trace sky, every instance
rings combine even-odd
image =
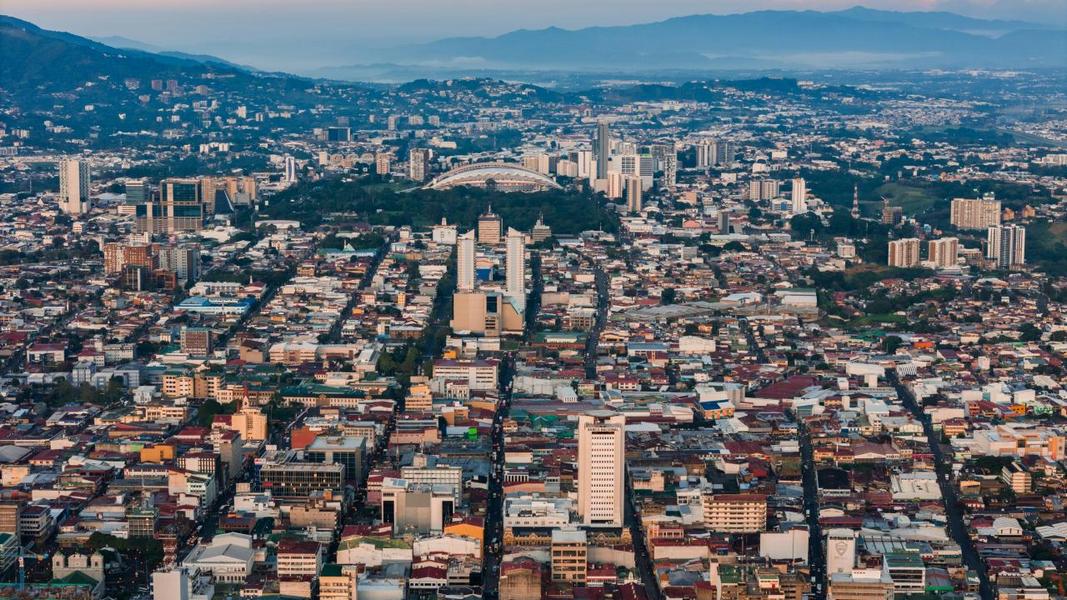
[[[873,8],[893,10],[944,10],[982,18],[1000,18],[1067,24],[1067,0],[535,0],[0,0],[0,12],[33,22],[42,27],[93,37],[121,36],[168,50],[210,54],[258,68],[307,72],[315,68],[368,62],[364,51],[457,36],[491,36],[522,28],[533,29],[556,26],[570,29],[598,25],[621,25],[655,21],[677,16],[710,13],[722,14],[764,9],[838,10],[860,4]]]

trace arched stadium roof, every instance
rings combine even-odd
[[[562,188],[553,178],[513,163],[489,162],[463,165],[445,173],[431,181],[425,188],[439,190],[462,186],[486,187],[489,181],[494,182],[496,188],[506,191],[530,191]]]

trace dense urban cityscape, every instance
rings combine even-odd
[[[542,86],[481,76],[366,85],[245,70],[226,64],[122,50],[3,17],[0,86],[0,598],[224,600],[285,597],[330,600],[869,600],[873,598],[1056,599],[1067,595],[1067,71],[1038,69],[918,69]]]

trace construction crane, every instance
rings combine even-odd
[[[28,552],[26,548],[20,545],[18,561],[18,589],[21,593],[25,588],[25,558],[31,558],[39,560],[47,560],[50,556],[43,554],[39,554]]]

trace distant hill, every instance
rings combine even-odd
[[[107,36],[91,38],[98,42],[114,48],[137,50],[173,58],[186,59],[206,64],[215,64],[243,70],[254,71],[253,67],[239,64],[211,55],[189,53],[167,50],[157,46],[121,36]]]
[[[629,70],[727,68],[726,61],[757,61],[769,68],[901,67],[968,67],[1013,68],[1062,66],[1067,52],[1067,30],[1016,21],[991,21],[944,13],[878,11],[859,7],[837,12],[795,11],[763,11],[726,15],[693,15],[647,24],[567,30],[553,27],[539,30],[518,30],[494,38],[476,37],[452,38],[388,50],[372,57],[374,61],[401,64],[419,64],[454,68],[464,65],[471,69],[510,68],[591,70],[596,69]]]
[[[157,54],[134,49],[119,49],[82,37],[67,33],[45,30],[22,20],[0,14],[0,87],[13,94],[69,91],[97,78],[106,78],[120,81],[126,78],[135,78],[143,80],[177,78],[184,76],[200,76],[209,72],[240,72],[236,68],[223,64],[209,63],[180,56]]]

